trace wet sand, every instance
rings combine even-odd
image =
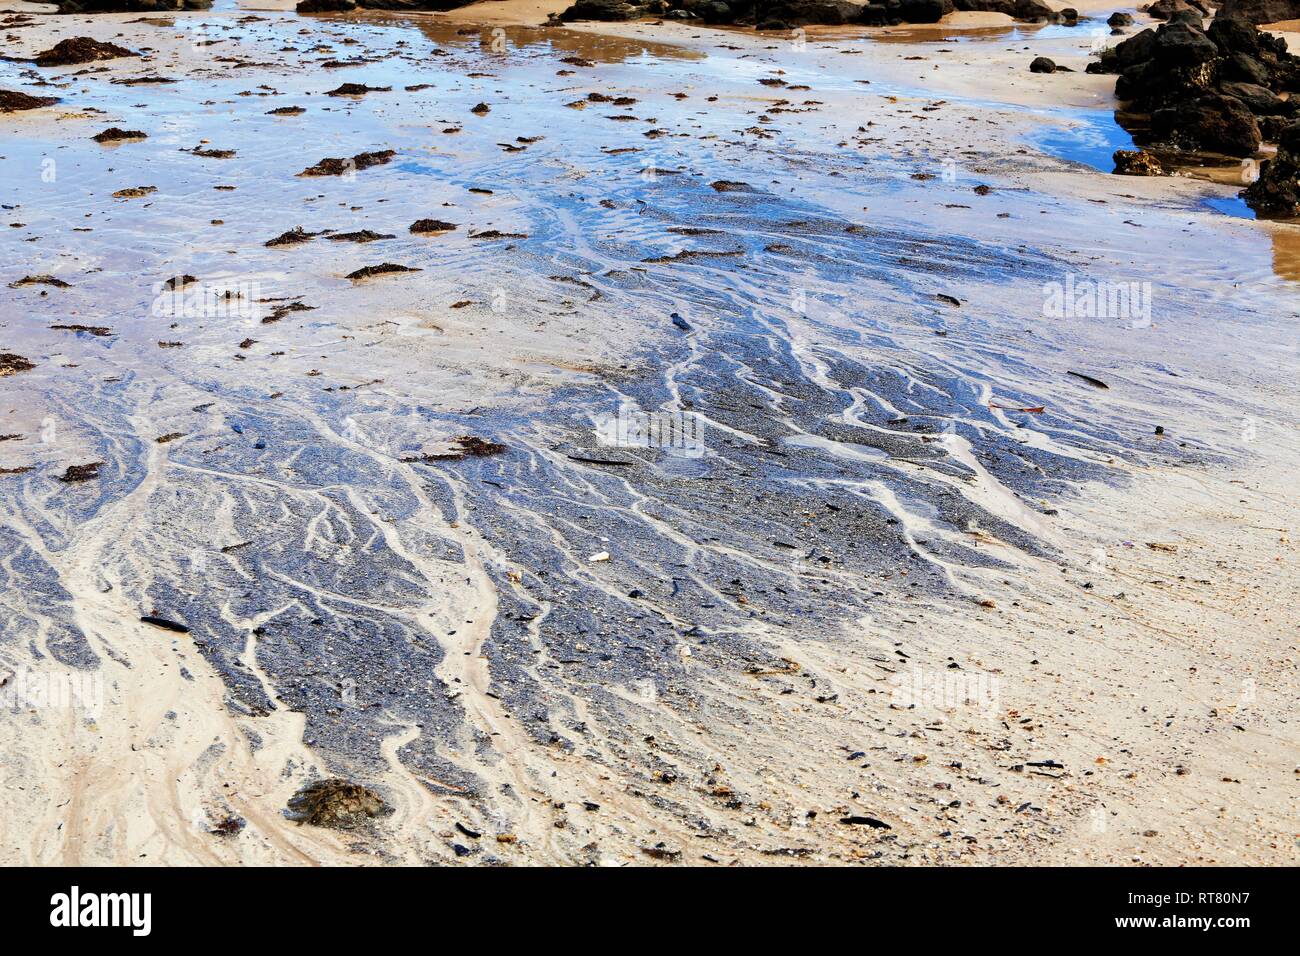
[[[43,17],[10,28],[3,52],[26,57],[69,35],[111,40],[147,55],[55,69],[0,63],[0,87],[63,98],[55,107],[1,116],[5,243],[0,349],[32,365],[0,380],[0,532],[5,538],[0,674],[37,689],[75,675],[99,706],[6,699],[0,860],[33,863],[441,863],[750,864],[1290,863],[1295,861],[1295,395],[1296,227],[1225,216],[1235,189],[1197,179],[1122,179],[1096,169],[1114,147],[1108,78],[1086,76],[1087,26],[812,31],[793,39],[665,22],[533,27],[550,7],[506,2],[437,15],[308,17],[235,7],[175,16]],[[333,775],[371,786],[395,812],[350,832],[294,824],[282,812],[300,786]],[[1053,314],[1047,289],[1083,281],[1150,284],[1147,315]],[[601,443],[624,407],[698,425],[702,449]],[[393,158],[328,176],[298,176],[319,161],[388,150]],[[506,445],[496,454],[458,454],[461,435]],[[111,126],[149,135],[107,146],[90,138]],[[1029,75],[1040,52],[1081,72]],[[383,263],[419,270],[348,279]],[[298,225],[314,239],[266,246]],[[328,95],[344,82],[388,91]],[[411,233],[420,218],[456,228]]]

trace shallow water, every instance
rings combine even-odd
[[[783,63],[778,87],[772,59],[535,28],[472,32],[429,18],[266,19],[236,26],[215,16],[184,18],[181,49],[125,73],[176,75],[177,83],[131,87],[61,70],[66,110],[101,111],[50,126],[18,125],[3,147],[7,282],[49,272],[72,286],[1,288],[0,350],[27,355],[38,367],[3,380],[0,467],[33,469],[0,477],[7,543],[4,655],[15,664],[36,653],[79,668],[113,658],[120,629],[147,614],[185,622],[239,714],[305,713],[307,739],[331,769],[362,776],[392,768],[383,741],[404,734],[395,759],[435,793],[476,793],[507,815],[524,812],[506,755],[526,740],[614,761],[623,744],[594,736],[587,721],[614,721],[644,689],[688,712],[707,696],[694,668],[779,667],[776,652],[871,613],[885,619],[918,601],[952,605],[1081,560],[1055,523],[1059,503],[1152,466],[1199,466],[1241,453],[1238,420],[1277,417],[1255,385],[1256,354],[1294,360],[1294,336],[1272,321],[1295,297],[1269,236],[1237,223],[1209,248],[1186,239],[1218,218],[1175,204],[1105,204],[1006,183],[1014,140],[969,149],[958,119],[983,116],[987,103],[948,99],[943,122],[927,120],[934,97],[812,60]],[[1150,285],[1145,316],[1050,312],[1051,288],[1076,281]],[[1096,115],[1078,115],[1086,134],[1037,133],[1036,146],[1076,160],[1112,149],[1113,134]],[[394,148],[394,161],[339,177],[296,177],[318,159]],[[309,232],[370,230],[392,238],[266,247],[264,242],[299,224]],[[168,298],[158,284],[182,274],[237,300]],[[504,454],[439,459],[464,434],[505,443]],[[103,148],[88,137],[109,124],[146,129],[149,140]],[[702,448],[643,438],[642,411],[666,434],[698,435]],[[382,262],[421,271],[352,282],[349,272]],[[459,228],[436,236],[407,232],[417,218],[449,219]],[[98,480],[58,482],[67,466],[103,461]],[[355,98],[324,95],[343,81],[394,88]],[[228,160],[187,153],[197,145],[236,151]],[[585,99],[592,92],[635,99],[624,107]],[[114,190],[148,185],[149,196],[113,200]],[[328,70],[320,63],[352,56],[374,61]],[[108,327],[106,336],[51,327],[73,324]],[[311,309],[273,317],[290,300]],[[1104,392],[1068,372],[1106,379]],[[302,116],[266,115],[294,103]]]

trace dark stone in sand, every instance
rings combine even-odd
[[[297,823],[339,829],[353,829],[366,823],[371,819],[389,815],[394,811],[375,791],[347,780],[335,778],[315,782],[300,788],[289,801],[286,816]]]
[[[1144,176],[1156,176],[1163,175],[1164,171],[1157,158],[1144,150],[1121,150],[1114,151],[1113,160],[1115,165],[1114,174],[1121,175]]]
[[[39,275],[29,275],[9,284],[9,288],[17,288],[30,285],[47,285],[58,288],[70,288],[69,283],[48,274],[41,274]]]
[[[436,233],[455,230],[458,226],[452,223],[439,220],[426,218],[418,220],[408,228],[411,233],[421,234]]]
[[[380,275],[421,271],[418,267],[408,267],[391,263],[383,263],[378,265],[364,267],[351,273],[345,277],[351,280],[359,280]]]
[[[0,354],[0,378],[5,377],[33,369],[36,365],[22,356],[8,352]]]
[[[342,175],[346,173],[363,170],[374,166],[388,163],[395,154],[395,150],[383,150],[356,154],[350,158],[325,158],[296,175],[303,176],[315,176]]]
[[[395,238],[394,234],[383,234],[367,229],[357,231],[332,234],[326,237],[333,241],[343,241],[361,243],[366,243]]]
[[[1050,59],[1044,56],[1040,56],[1032,60],[1029,67],[1030,72],[1050,74],[1057,71],[1057,65]]]
[[[308,233],[302,226],[297,226],[268,241],[264,245],[268,247],[273,247],[306,243],[317,237],[321,233]]]
[[[41,67],[74,65],[122,57],[138,57],[140,54],[110,42],[98,41],[88,37],[74,37],[60,41],[49,49],[39,53],[30,61]]]
[[[59,103],[61,98],[53,96],[34,96],[23,92],[0,89],[0,113],[5,113],[39,108]]]
[[[1118,11],[1111,14],[1106,23],[1113,28],[1129,26],[1134,23],[1133,15],[1123,12]]]
[[[111,127],[97,134],[92,138],[97,142],[103,143],[144,139],[148,137],[144,131],[132,130],[127,130],[115,127]]]
[[[327,91],[326,95],[335,96],[357,96],[366,94],[372,92],[390,92],[393,87],[370,87],[364,84],[350,83],[351,82],[342,84],[334,90]]]
[[[611,22],[631,20],[643,15],[642,7],[619,0],[579,0],[559,14],[559,20],[564,21],[585,20]]]
[[[74,483],[96,479],[100,477],[99,470],[105,462],[92,462],[85,464],[68,466],[64,473],[58,480],[65,483]]]

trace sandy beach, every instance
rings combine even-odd
[[[811,27],[791,35],[672,21],[546,24],[565,2],[489,0],[445,13],[296,14],[289,0],[219,1],[211,11],[57,16],[38,4],[0,3],[0,86],[59,102],[0,116],[4,262],[0,283],[0,863],[45,865],[1293,865],[1300,860],[1296,432],[1300,225],[1253,219],[1233,165],[1160,179],[1111,175],[1111,153],[1132,143],[1114,118],[1114,77],[1084,73],[1110,12],[1134,8],[1084,2],[1080,26],[1017,23],[999,14],[956,14],[931,27]],[[343,828],[295,817],[290,803],[321,779],[363,786],[381,810]],[[29,60],[69,36],[108,41],[140,54],[47,68]],[[1040,54],[1076,72],[1029,73]]]

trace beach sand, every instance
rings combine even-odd
[[[173,16],[38,17],[11,28],[3,52],[26,57],[69,35],[107,39],[148,55],[49,70],[5,62],[0,87],[63,98],[55,107],[5,115],[0,349],[34,365],[0,379],[0,531],[4,535],[1,861],[42,864],[953,864],[1275,865],[1296,863],[1295,283],[1300,279],[1296,226],[1234,216],[1232,180],[1109,176],[1112,78],[1083,74],[1092,34],[965,15],[933,28],[811,30],[797,39],[676,23],[538,25],[565,4],[506,0],[440,14],[303,17],[264,2]],[[394,811],[350,831],[295,824],[283,812],[296,790],[320,777],[345,777],[374,789]],[[1088,280],[1130,290],[1149,307],[1119,316],[1050,311],[1051,288]],[[702,448],[601,442],[631,410],[661,411],[671,428],[702,428]],[[295,175],[318,160],[389,149],[391,161],[326,178]],[[235,298],[169,297],[161,282],[188,274],[190,291],[234,290]],[[103,147],[89,138],[110,125],[149,132],[147,139]],[[465,434],[507,446],[497,454],[457,454]],[[354,270],[384,262],[421,271],[351,280]],[[264,245],[296,225],[320,236],[295,246]],[[1040,53],[1079,72],[1029,74]],[[410,234],[419,218],[448,219],[454,231]],[[63,482],[68,467],[94,462],[98,478]],[[329,97],[344,81],[392,91]],[[19,284],[42,274],[69,287]],[[362,229],[390,238],[334,240]]]

